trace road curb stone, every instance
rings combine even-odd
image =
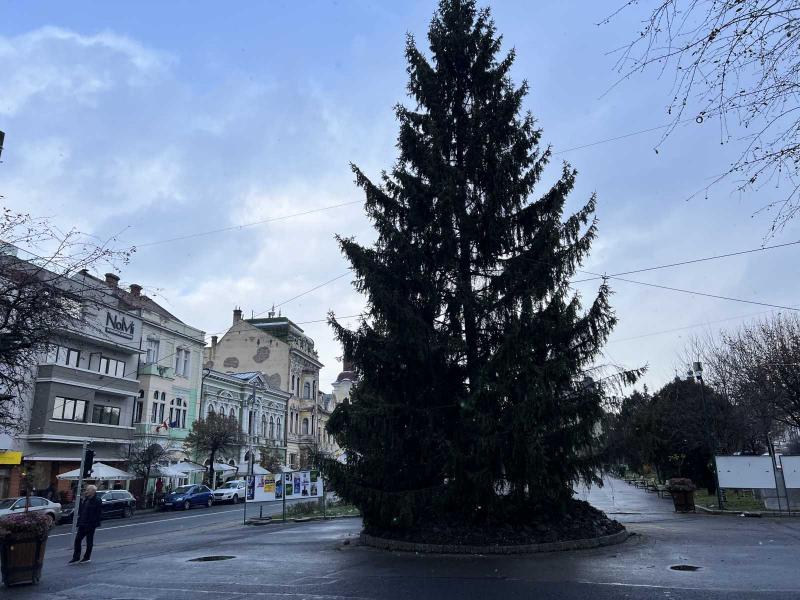
[[[387,539],[369,535],[364,533],[360,535],[361,544],[379,549],[425,553],[448,554],[525,554],[588,549],[619,544],[623,542],[632,534],[624,529],[614,534],[594,538],[535,544],[517,545],[494,545],[484,546],[449,544],[426,544]]]

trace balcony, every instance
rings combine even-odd
[[[148,376],[156,376],[164,379],[171,380],[175,380],[174,368],[170,366],[162,365],[155,363],[151,363],[147,364],[139,364],[139,377]]]
[[[49,364],[45,365],[39,365],[37,375],[37,383],[44,383],[49,382],[65,384],[73,384],[92,389],[101,389],[105,393],[132,396],[138,393],[139,385],[138,380],[118,377],[111,375],[103,374],[93,371],[60,365]]]

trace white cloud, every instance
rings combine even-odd
[[[94,35],[83,35],[61,28],[48,26],[14,37],[0,37],[0,63],[4,64],[0,76],[0,115],[15,116],[34,100],[41,98],[50,103],[58,103],[66,99],[94,106],[98,96],[121,84],[138,85],[163,72],[173,60],[167,55],[148,49],[127,37],[105,31]]]

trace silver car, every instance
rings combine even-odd
[[[37,496],[31,496],[29,510],[32,511],[43,511],[51,520],[51,525],[57,523],[59,519],[61,511],[61,505]],[[0,519],[6,516],[21,513],[25,511],[26,501],[26,497],[17,497],[0,500]]]

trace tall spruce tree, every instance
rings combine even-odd
[[[540,145],[541,132],[530,114],[521,111],[528,85],[514,86],[509,75],[515,52],[500,57],[501,43],[488,9],[477,10],[474,0],[441,0],[428,31],[431,59],[421,53],[410,35],[406,47],[410,92],[415,108],[397,107],[399,159],[377,185],[354,166],[357,184],[365,191],[365,208],[377,231],[377,243],[367,248],[346,237],[338,240],[353,268],[356,288],[368,297],[367,315],[357,330],[345,330],[331,316],[331,325],[357,370],[360,379],[350,403],[337,407],[327,427],[347,454],[346,463],[328,462],[325,468],[335,490],[361,508],[367,528],[408,528],[430,520],[454,518],[465,522],[514,521],[536,510],[566,509],[576,481],[596,479],[596,426],[602,414],[603,387],[584,377],[615,323],[605,282],[586,311],[567,285],[596,236],[594,196],[576,213],[564,218],[564,206],[577,172],[565,163],[560,177],[540,198],[530,198],[552,153]]]

